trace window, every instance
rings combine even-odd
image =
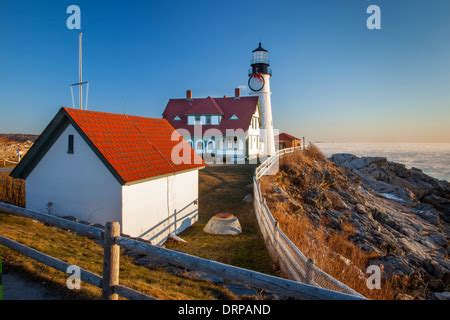
[[[69,135],[68,138],[68,149],[67,153],[70,154],[74,154],[74,137],[73,135]]]
[[[211,125],[211,121],[212,123],[211,119],[211,115],[207,115],[206,118],[206,123],[207,125]]]
[[[233,114],[230,118],[230,120],[238,120],[239,119],[236,114]]]
[[[177,115],[174,119],[176,121],[180,121],[181,119],[181,117]]]
[[[195,116],[195,124],[199,124],[201,121],[201,117],[199,116]]]

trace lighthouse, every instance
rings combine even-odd
[[[249,78],[248,83],[250,91],[250,95],[257,95],[259,98],[259,104],[262,117],[262,128],[261,138],[264,148],[263,153],[269,156],[275,155],[275,143],[273,127],[272,112],[271,101],[270,80],[272,73],[269,62],[268,50],[264,49],[260,42],[259,45],[252,53],[251,68],[249,71]]]

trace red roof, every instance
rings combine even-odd
[[[207,99],[196,99],[192,101],[191,106],[185,113],[187,115],[223,115],[224,113],[220,107],[214,99],[210,97],[205,98]]]
[[[285,133],[280,133],[277,138],[278,138],[279,141],[287,141],[298,140],[302,140],[299,138],[297,138],[289,134]]]
[[[252,117],[257,110],[258,100],[258,96],[247,96],[238,98],[231,97],[215,98],[209,97],[205,98],[185,99],[170,99],[163,113],[163,117],[169,121],[174,128],[179,129],[187,129],[192,136],[194,132],[194,125],[187,125],[187,115],[221,115],[222,119],[220,125],[202,125],[202,133],[209,129],[214,128],[220,130],[224,135],[227,129],[232,129],[234,130],[241,129],[245,131],[250,127]],[[238,116],[237,120],[229,119],[234,115]],[[182,120],[174,120],[178,116]]]
[[[92,144],[117,173],[125,183],[146,179],[205,166],[203,160],[188,146],[191,153],[191,164],[174,164],[171,158],[172,150],[180,141],[170,141],[174,129],[166,119],[158,119],[118,114],[64,108],[64,110],[82,131]],[[178,139],[183,138],[178,135]]]

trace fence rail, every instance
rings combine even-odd
[[[120,252],[121,247],[136,252],[167,261],[170,264],[219,276],[225,280],[241,283],[248,286],[265,290],[271,292],[298,299],[331,300],[353,300],[362,298],[354,295],[333,291],[315,286],[273,276],[254,271],[233,266],[152,245],[146,242],[120,235],[120,226],[118,222],[109,222],[106,226],[105,230],[74,222],[50,215],[31,211],[4,203],[0,201],[0,211],[30,218],[64,229],[73,231],[94,238],[103,240],[104,246],[104,260],[102,277],[83,269],[81,275],[82,280],[102,289],[102,295],[104,299],[117,300],[119,295],[128,299],[151,300],[156,298],[121,285],[119,280]],[[69,264],[12,240],[0,236],[0,244],[27,256],[65,273]]]
[[[9,163],[13,165],[16,165],[20,162],[15,161],[11,161],[6,159],[0,159],[0,162],[3,162],[3,167],[6,167],[6,164]]]
[[[315,266],[313,260],[307,258],[301,251],[279,227],[278,223],[271,212],[262,194],[259,181],[262,176],[276,174],[278,170],[280,158],[284,155],[292,153],[301,150],[300,147],[293,148],[281,149],[274,155],[269,158],[256,169],[253,181],[254,189],[254,206],[257,219],[259,226],[269,252],[274,261],[278,263],[283,273],[287,276],[298,281],[323,288],[348,294],[358,298],[365,298],[365,297]]]

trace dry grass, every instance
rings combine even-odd
[[[273,265],[259,231],[253,209],[253,204],[243,202],[243,197],[252,191],[251,186],[254,166],[239,165],[210,167],[200,172],[200,207],[199,222],[181,235],[188,243],[168,242],[166,246],[173,249],[210,259],[271,274],[275,273]],[[101,275],[102,265],[102,247],[95,242],[84,237],[27,219],[0,213],[0,234],[48,254]],[[121,283],[161,299],[233,299],[237,297],[223,287],[206,282],[173,275],[161,269],[148,270],[144,267],[136,266],[130,257],[121,255]],[[68,291],[65,287],[66,275],[8,249],[0,247],[0,251],[6,268],[11,268],[30,278],[46,283],[51,289],[68,299],[100,299],[100,290],[85,283],[81,292]],[[203,229],[208,220],[217,212],[232,212],[239,218],[244,232],[238,236],[215,236],[204,233]],[[3,172],[0,177],[9,182],[5,185],[0,183],[0,200],[20,205],[25,205],[23,181],[14,181]]]
[[[167,247],[194,255],[249,269],[271,274],[276,274],[273,263],[268,253],[257,223],[252,202],[248,204],[242,200],[248,194],[253,194],[252,182],[255,166],[251,165],[222,165],[220,166],[210,166],[200,171],[199,198],[199,221],[193,226],[180,235],[188,243],[180,243],[172,241],[166,243]],[[229,212],[238,217],[243,230],[242,234],[235,236],[227,236],[211,235],[202,231],[211,217],[220,212]]]
[[[25,184],[23,180],[15,179],[9,177],[9,173],[5,172],[0,172],[0,201],[23,207],[25,206]]]
[[[365,272],[369,260],[375,257],[374,254],[363,251],[348,238],[356,232],[350,223],[346,222],[341,225],[342,230],[338,231],[328,228],[329,222],[326,215],[320,215],[320,221],[311,221],[311,214],[314,210],[331,209],[342,211],[341,199],[333,190],[349,190],[352,182],[346,177],[342,170],[326,159],[323,155],[315,146],[311,146],[308,150],[285,156],[280,163],[280,173],[276,176],[263,177],[261,181],[261,187],[273,214],[280,224],[281,228],[299,249],[309,258],[313,259],[316,265],[324,271],[367,297],[373,299],[394,299],[403,289],[407,285],[408,279],[396,279],[383,280],[381,290],[371,290],[367,289]],[[282,202],[273,191],[273,184],[280,186],[296,199]]]
[[[100,275],[102,271],[103,248],[94,241],[67,231],[45,225],[27,218],[18,217],[0,212],[0,234],[4,236],[62,260],[79,266]],[[208,282],[173,275],[162,269],[149,269],[145,267],[135,265],[132,258],[121,254],[120,273],[120,283],[161,299],[232,299],[236,297],[226,289]],[[6,271],[10,268],[35,281],[44,282],[54,290],[68,299],[99,299],[101,294],[100,289],[84,283],[81,291],[70,291],[65,288],[67,275],[26,257],[6,248],[0,246],[0,251]]]

